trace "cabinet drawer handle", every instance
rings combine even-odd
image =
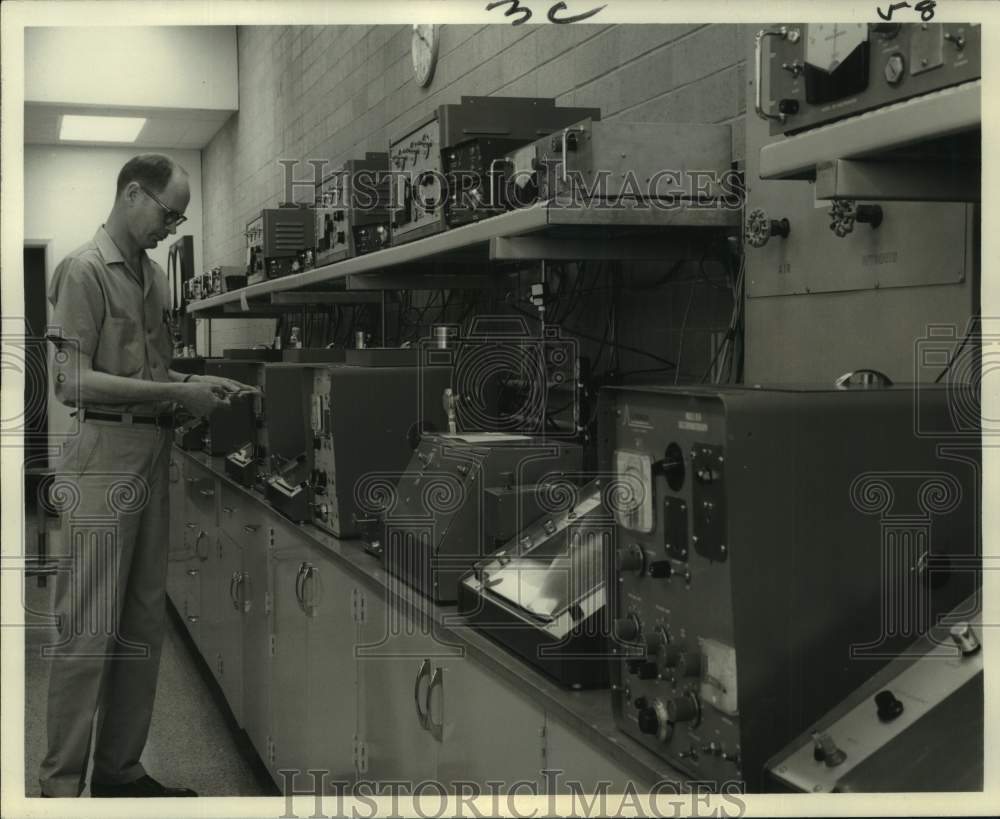
[[[428,716],[426,712],[421,707],[420,687],[423,680],[429,679],[431,672],[431,665],[430,660],[425,658],[419,668],[415,679],[414,688],[414,700],[418,721],[421,727],[426,729]]]
[[[234,507],[228,506],[223,506],[222,508],[224,512],[230,515],[232,515],[234,511]]]
[[[442,704],[443,702],[443,669],[435,668],[431,681],[427,689],[425,702],[426,704],[427,728],[437,741],[441,741],[443,737],[443,722],[435,722],[432,715],[432,697],[434,688],[440,688],[442,692]]]
[[[304,577],[308,567],[308,563],[301,562],[298,568],[295,584],[295,594],[297,602],[300,608],[304,608],[303,591]]]
[[[202,540],[208,537],[208,533],[203,530],[201,530],[196,538],[194,551],[198,558],[203,562],[207,560],[208,556],[207,549],[203,556],[200,546]]]
[[[196,615],[189,615],[187,618],[188,621],[192,623],[197,623],[199,619],[200,618]]]
[[[249,613],[252,608],[252,579],[249,572],[239,572],[238,596],[242,602],[242,612]]]
[[[215,493],[214,489],[202,489],[198,492],[204,497],[214,497]]]
[[[187,522],[186,524],[185,522],[185,527],[192,530],[195,529],[197,524],[192,522]]]
[[[237,597],[238,589],[238,585],[240,581],[240,573],[235,571],[234,571],[231,577],[229,592],[230,600],[234,610],[239,610],[240,606]]]
[[[199,573],[200,572],[196,569],[189,569],[188,571],[187,569],[187,574],[192,577],[196,577]]]
[[[244,533],[249,534],[253,534],[257,532],[260,526],[254,525],[244,525],[243,528]]]
[[[198,479],[194,477],[186,477],[185,480],[189,485],[192,485],[196,483]]]
[[[322,597],[322,584],[319,569],[308,563],[303,579],[302,585],[303,607],[304,612],[309,616],[315,616],[318,610]]]

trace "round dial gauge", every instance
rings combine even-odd
[[[853,51],[868,40],[868,24],[837,24],[809,24],[807,28],[807,37],[805,47],[805,62],[823,71],[831,73],[850,56]]]
[[[438,53],[439,33],[439,26],[424,24],[413,25],[411,41],[411,54],[413,67],[416,80],[419,86],[424,87],[432,81]]]

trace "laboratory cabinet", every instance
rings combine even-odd
[[[170,510],[167,591],[177,611],[195,644],[202,648],[201,622],[202,618],[202,579],[216,534],[215,510],[214,505],[215,479],[212,473],[175,453],[172,458],[169,471]]]
[[[202,581],[202,652],[212,672],[223,691],[235,718],[242,724],[243,691],[242,676],[242,608],[239,597],[241,592],[243,553],[242,547],[220,528],[210,551]]]
[[[322,778],[325,789],[332,789],[337,782],[352,782],[355,777],[354,746],[356,727],[355,625],[352,620],[350,604],[353,587],[345,573],[317,549],[309,548],[282,526],[274,530],[274,543],[271,553],[273,592],[271,679],[271,770],[280,788],[286,780],[297,790],[311,790]]]
[[[358,659],[361,773],[374,782],[398,778],[411,782],[435,780],[452,793],[457,782],[474,782],[482,786],[488,781],[541,783],[545,711],[490,674],[468,655],[466,647],[445,631],[437,629],[424,608],[428,603],[401,589],[402,597],[391,602],[370,591],[362,591],[358,605],[363,613]]]
[[[310,532],[275,513],[266,502],[184,453],[174,452],[170,473],[171,512],[168,595],[231,709],[279,789],[312,792],[322,780],[324,793],[333,793],[338,783],[434,780],[453,793],[456,783],[474,782],[489,793],[487,781],[546,791],[545,769],[560,770],[559,791],[567,794],[566,781],[580,781],[586,793],[605,779],[622,788],[628,779],[645,786],[602,750],[593,746],[585,728],[572,727],[522,680],[503,675],[471,649],[460,626],[440,627],[430,602],[394,579],[375,580],[370,569],[348,565],[354,555],[335,555]],[[358,562],[373,560],[358,547]],[[521,662],[504,654],[501,665]]]

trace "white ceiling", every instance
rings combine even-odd
[[[225,110],[208,110],[153,108],[132,108],[52,103],[26,102],[24,112],[24,143],[51,145],[109,145],[120,147],[124,144],[148,148],[177,149],[203,149],[234,112]],[[66,142],[59,140],[60,121],[63,114],[131,116],[146,117],[147,121],[135,143],[89,142],[76,141]]]

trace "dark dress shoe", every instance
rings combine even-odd
[[[197,793],[191,789],[166,787],[149,776],[145,775],[138,779],[124,784],[104,784],[91,782],[91,796],[99,798],[119,797],[123,798],[168,797],[196,797]]]

